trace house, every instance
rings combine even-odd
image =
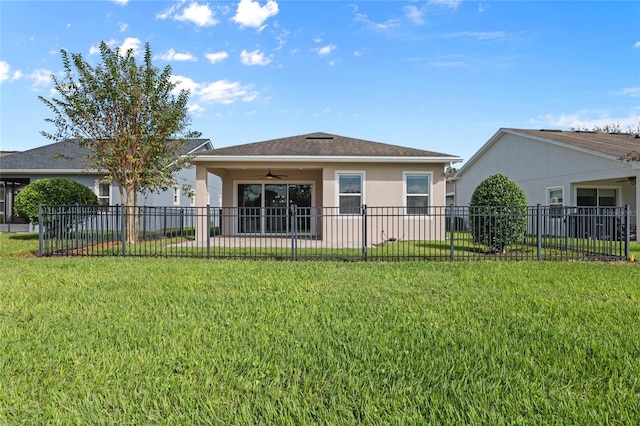
[[[476,186],[490,175],[500,173],[510,178],[524,190],[529,205],[595,207],[622,206],[629,205],[631,212],[631,226],[636,227],[640,214],[640,185],[636,185],[640,171],[640,136],[632,134],[615,134],[580,131],[539,130],[525,129],[500,128],[453,177],[455,205],[468,205]]]
[[[362,206],[406,206],[409,210],[407,221],[427,221],[436,228],[441,218],[424,214],[430,206],[445,206],[445,168],[463,159],[452,155],[319,132],[198,152],[194,160],[196,168],[196,204],[201,207],[207,204],[204,192],[208,173],[219,176],[222,181],[221,207],[236,210],[240,216],[221,224],[221,231],[227,235],[271,235],[292,232],[283,222],[271,216],[293,204],[319,213],[313,215],[318,221],[312,220],[303,230],[314,238],[323,239],[330,224],[326,221],[319,223],[321,213],[327,215],[328,209],[332,208],[332,221],[356,220]]]
[[[29,183],[42,178],[63,177],[77,181],[93,189],[102,205],[112,205],[121,203],[117,184],[103,180],[104,174],[87,168],[86,158],[89,152],[77,142],[78,140],[71,139],[0,157],[0,230],[28,230],[29,227],[13,214],[13,203],[16,195]],[[195,169],[182,169],[175,175],[176,185],[168,191],[162,193],[142,194],[139,199],[140,205],[185,206],[192,205],[194,201],[187,196],[182,189],[184,185],[195,189]],[[209,139],[189,139],[183,150],[175,155],[190,154],[214,148]],[[205,178],[203,183],[204,197],[217,197],[220,191],[219,180]]]

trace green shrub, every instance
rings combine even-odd
[[[91,189],[82,184],[67,178],[47,178],[35,181],[26,186],[18,195],[15,200],[14,209],[16,215],[32,224],[38,224],[38,211],[39,205],[47,206],[60,205],[70,205],[77,204],[85,206],[99,206],[98,198]]]
[[[474,243],[486,245],[493,251],[504,252],[507,246],[522,240],[527,227],[527,201],[523,190],[514,182],[504,175],[496,174],[487,178],[477,186],[472,196],[470,206],[470,224]]]

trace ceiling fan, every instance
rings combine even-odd
[[[272,173],[270,168],[269,168],[267,173],[263,175],[255,175],[252,177],[258,177],[262,179],[282,179],[282,177],[286,177],[289,175],[280,174],[276,174]]]
[[[636,183],[636,178],[635,176],[631,176],[624,179],[616,181],[617,182],[621,183],[622,182],[628,182],[632,185],[635,185]]]

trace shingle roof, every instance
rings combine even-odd
[[[375,142],[318,132],[307,134],[239,145],[198,152],[198,155],[209,156],[315,156],[321,157],[342,156],[368,157],[457,157],[451,155],[430,151]]]
[[[67,140],[43,146],[22,152],[18,152],[8,156],[0,157],[0,171],[21,170],[82,170],[87,168],[87,164],[86,159],[89,152],[86,148],[80,146],[76,138]],[[209,139],[188,139],[186,145],[177,155],[188,153],[206,143]]]
[[[612,133],[600,133],[584,131],[568,131],[546,130],[518,129],[506,128],[503,131],[514,133],[518,133],[554,141],[580,148],[605,154],[617,157],[623,157],[633,151],[640,151],[640,138],[634,134]]]

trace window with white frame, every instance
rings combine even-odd
[[[563,197],[563,187],[558,187],[556,188],[548,188],[548,196],[549,212],[552,217],[559,217],[563,215],[563,204],[564,206]]]
[[[112,185],[110,181],[102,180],[96,180],[94,187],[94,191],[98,199],[100,206],[107,206],[111,205],[111,193]]]
[[[405,192],[405,199],[406,213],[409,215],[428,215],[429,211],[431,186],[431,174],[422,172],[404,172]]]
[[[338,200],[339,214],[352,215],[359,214],[361,206],[364,204],[363,188],[364,176],[364,172],[337,172],[338,190]]]
[[[195,206],[196,202],[196,196],[195,191],[190,194],[190,205],[191,207]]]
[[[180,205],[180,190],[179,186],[174,186],[173,189],[173,204],[176,205]]]

